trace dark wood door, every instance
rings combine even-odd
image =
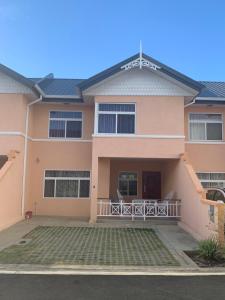
[[[161,199],[161,173],[159,172],[143,172],[142,175],[142,195],[143,199]]]

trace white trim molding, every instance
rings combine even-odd
[[[71,139],[65,138],[67,139],[63,138],[51,138],[53,139],[47,138],[31,138],[31,141],[36,142],[92,142],[92,140],[90,139]]]
[[[93,134],[92,137],[111,137],[128,138],[126,137],[133,138],[139,138],[160,139],[185,139],[185,135],[170,135],[150,134],[106,134],[96,133],[98,134]],[[52,139],[46,138],[33,138],[29,136],[28,135],[28,140],[35,142],[88,142],[92,143],[92,139],[72,139],[56,138]],[[17,131],[0,131],[0,135],[7,136],[21,136],[25,138],[25,134],[23,132]],[[200,143],[207,144],[212,143],[210,142],[187,141],[184,143]],[[225,142],[212,142],[214,144],[225,144]]]
[[[213,144],[218,145],[224,145],[225,143],[225,141],[185,141],[186,144],[200,144],[209,145]]]
[[[140,138],[157,139],[185,139],[185,136],[183,135],[166,135],[148,134],[144,135],[138,134],[93,134],[92,137],[108,137],[113,138],[111,137],[117,138],[115,137],[124,138],[128,138],[126,137],[133,138]]]
[[[25,138],[25,133],[18,131],[0,131],[0,136],[21,136]]]
[[[92,142],[92,139],[74,139],[56,138],[52,139],[46,138],[33,138],[29,136],[27,136],[27,139],[31,141],[38,142]],[[0,136],[20,136],[24,138],[26,137],[25,133],[18,131],[0,131]]]

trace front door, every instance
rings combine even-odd
[[[159,172],[143,172],[142,175],[142,195],[143,199],[161,199],[161,173]]]

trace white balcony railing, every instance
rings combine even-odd
[[[131,203],[119,202],[112,202],[109,200],[103,199],[105,200],[98,200],[97,207],[97,216],[102,217],[129,217],[133,220],[136,218],[142,218],[145,220],[148,218],[179,218],[181,215],[181,200],[156,201],[158,200],[142,200],[132,201]]]

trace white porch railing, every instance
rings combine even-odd
[[[181,200],[172,200],[164,201],[150,200],[132,201],[131,203],[119,202],[112,202],[109,200],[103,199],[105,200],[98,200],[97,207],[97,216],[102,217],[129,217],[133,219],[142,217],[145,221],[148,218],[179,218],[181,215]]]

